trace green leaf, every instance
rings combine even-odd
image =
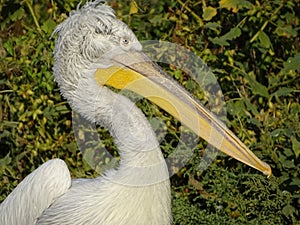
[[[209,6],[205,8],[203,12],[203,19],[207,21],[211,20],[217,13],[217,12],[216,8]]]
[[[45,22],[44,23],[41,28],[42,28],[42,30],[46,33],[51,34],[56,26],[57,24],[51,19],[49,19]]]
[[[258,37],[258,39],[261,44],[264,48],[270,48],[271,46],[271,42],[269,37],[265,32],[261,31],[260,30]]]
[[[181,79],[183,75],[182,76],[182,71],[180,70],[176,70],[175,72],[174,70],[174,75],[177,80]]]
[[[267,87],[266,87],[258,82],[255,82],[251,84],[252,89],[254,94],[256,94],[267,98],[269,95]]]
[[[9,152],[5,157],[0,159],[0,170],[4,170],[7,165],[11,163],[11,157],[9,156]]]
[[[283,207],[282,212],[286,217],[288,217],[294,213],[295,212],[296,212],[295,208],[294,207],[290,205],[287,205]]]
[[[164,19],[162,16],[163,15],[155,15],[150,19],[148,20],[152,23],[151,24],[157,25],[161,24]],[[174,20],[176,21],[177,19],[175,16]],[[171,20],[171,16],[169,19]]]
[[[12,14],[11,19],[13,21],[19,20],[22,19],[23,16],[25,12],[26,11],[22,8],[19,9]]]
[[[63,114],[65,113],[69,113],[69,110],[66,105],[59,105],[55,107],[55,110]]]
[[[293,92],[294,92],[294,89],[285,87],[281,88],[274,93],[273,94],[273,95],[278,97],[283,96],[287,96]]]
[[[246,106],[248,110],[252,112],[254,115],[258,115],[259,113],[257,110],[257,106],[256,106],[250,102],[250,100],[245,98],[244,101]]]
[[[221,25],[215,22],[209,22],[204,25],[205,29],[206,28],[212,29],[210,30],[218,31],[218,28],[222,27],[220,26]]]
[[[73,154],[76,154],[77,150],[78,152],[78,147],[76,143],[74,142],[70,142],[72,143],[68,143],[64,145],[65,150],[66,149]]]
[[[249,2],[245,0],[220,0],[219,3],[220,8],[232,9],[234,12],[238,11],[238,9],[244,8],[248,8],[253,5]]]
[[[247,80],[249,81],[249,85],[250,85],[252,90],[254,94],[262,96],[267,98],[268,96],[269,98],[268,88],[266,87],[262,84],[257,81],[250,76],[248,75],[246,75]]]
[[[294,185],[299,187],[300,185],[300,179],[298,178],[293,178],[291,182],[290,181],[290,185]]]
[[[130,15],[138,13],[138,6],[136,2],[137,1],[132,0],[130,4],[130,9],[129,13]]]
[[[240,0],[220,0],[219,3],[220,8],[225,8],[230,9],[237,8],[239,1]]]
[[[5,79],[1,79],[0,81],[0,85],[6,84],[7,82],[7,80]]]
[[[186,89],[190,91],[191,90],[194,88],[195,88],[195,82],[192,80],[187,80],[186,85],[185,84]]]
[[[288,58],[288,60],[284,63],[284,67],[283,72],[285,72],[291,70],[299,70],[300,68],[300,53],[298,53],[293,57]]]
[[[298,141],[296,137],[292,136],[291,138],[292,144],[292,148],[294,153],[297,159],[299,157],[300,151],[300,143],[299,139]]]
[[[239,100],[229,100],[226,106],[226,108],[228,112],[229,113],[234,116],[238,116],[243,117],[246,115],[245,112],[246,111],[244,101],[241,99],[237,99]]]
[[[297,30],[295,29],[293,29],[292,25],[285,25],[287,26],[278,27],[276,28],[275,33],[279,36],[285,37],[287,38],[296,37],[297,35]]]
[[[9,41],[5,42],[4,42],[3,46],[8,53],[12,56],[14,55],[14,48],[11,42]]]
[[[232,28],[229,32],[222,36],[222,38],[226,39],[227,40],[231,40],[235,39],[241,35],[241,31],[239,27],[236,27]]]
[[[209,38],[209,40],[213,42],[215,44],[217,44],[221,46],[227,46],[231,45],[226,41],[230,41],[234,39],[235,39],[241,35],[241,31],[239,27],[236,27],[232,28],[229,32],[222,36],[218,38],[219,37],[213,38]]]

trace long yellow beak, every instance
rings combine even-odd
[[[269,165],[263,162],[258,158],[221,122],[210,112],[194,99],[191,95],[168,76],[158,65],[153,63],[147,56],[140,52],[130,52],[118,56],[113,59],[118,66],[114,66],[104,69],[98,69],[95,74],[95,78],[98,84],[103,86],[106,85],[121,90],[125,89],[130,90],[148,99],[169,113],[183,123],[199,136],[215,147],[232,157],[260,171],[269,176],[271,175],[271,169]]]

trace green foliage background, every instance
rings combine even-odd
[[[201,149],[205,143],[199,143],[194,156],[185,167],[172,177],[172,197],[174,224],[300,224],[300,138],[299,107],[300,78],[299,27],[300,0],[249,1],[243,0],[214,0],[126,1],[110,0],[109,4],[116,10],[117,16],[132,28],[140,40],[163,40],[179,44],[194,52],[207,63],[217,77],[227,103],[227,124],[240,139],[253,150],[258,157],[270,164],[274,175],[268,178],[256,171],[222,154],[203,172],[198,171],[198,161],[204,153]],[[60,95],[58,88],[53,80],[52,73],[54,39],[50,39],[51,34],[56,25],[63,21],[71,10],[76,8],[79,0],[46,0],[42,2],[35,0],[0,0],[0,174],[0,201],[2,201],[25,176],[49,159],[58,157],[64,159],[68,165],[73,177],[93,177],[97,175],[82,158],[77,148],[71,123],[72,113],[67,103]],[[166,121],[169,139],[162,141],[162,148],[165,155],[172,151],[172,140],[176,140],[176,129],[180,128],[177,122],[146,103],[141,103],[142,107],[150,118],[154,113]],[[167,66],[166,70],[188,89],[190,84],[183,73]],[[107,132],[99,128],[105,144],[114,150],[113,142]]]

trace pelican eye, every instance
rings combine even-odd
[[[126,38],[122,38],[121,40],[121,44],[126,45],[130,44],[129,43],[129,39]]]

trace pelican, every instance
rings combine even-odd
[[[54,32],[58,34],[54,51],[54,61],[53,72],[62,94],[66,98],[73,109],[89,120],[102,125],[109,130],[116,143],[121,158],[118,167],[107,171],[96,179],[76,179],[72,180],[66,164],[60,159],[49,160],[26,177],[3,202],[0,207],[0,225],[6,225],[84,225],[168,225],[172,223],[170,186],[168,170],[153,130],[141,110],[128,98],[113,91],[112,88],[119,89],[125,88],[145,97],[178,119],[198,135],[232,157],[268,175],[272,174],[270,167],[259,159],[222,123],[187,92],[175,82],[142,52],[142,47],[132,31],[124,23],[117,19],[111,7],[107,6],[103,0],[98,0],[93,2],[88,2],[83,6],[71,12],[69,17],[56,28]]]

